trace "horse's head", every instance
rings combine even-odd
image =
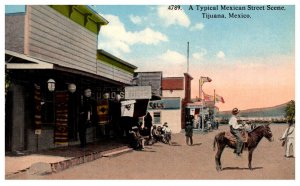
[[[273,141],[273,135],[269,126],[269,124],[265,125],[263,127],[264,130],[263,131],[263,136],[269,140],[269,141]]]

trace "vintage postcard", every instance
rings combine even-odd
[[[172,1],[162,4],[124,3],[114,4],[103,2],[84,2],[76,4],[21,4],[4,4],[5,60],[4,70],[5,75],[5,103],[4,107],[5,117],[5,174],[5,180],[45,180],[49,179],[64,180],[268,180],[296,180],[295,111],[296,83],[296,3],[233,3],[183,2]]]

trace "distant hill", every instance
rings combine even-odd
[[[287,105],[289,102],[283,104],[271,107],[260,108],[256,108],[244,110],[241,110],[239,116],[242,117],[272,117],[270,118],[277,117],[284,117],[285,115],[285,109]],[[221,111],[223,112],[218,112],[216,115],[216,117],[223,118],[229,118],[231,115],[231,111]]]

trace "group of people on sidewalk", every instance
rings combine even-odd
[[[152,117],[148,111],[146,115],[144,118],[144,127],[142,127],[142,125],[137,126],[133,126],[131,130],[129,131],[130,137],[130,144],[133,149],[138,150],[143,150],[145,145],[151,145],[157,142],[161,142],[167,144],[171,144],[171,130],[172,129],[168,128],[168,125],[166,121],[162,126],[163,127],[159,126],[153,125],[152,121]]]

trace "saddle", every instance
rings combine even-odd
[[[231,141],[232,142],[236,143],[235,142],[237,141],[235,136],[229,131],[225,131],[225,135],[224,137]],[[242,140],[244,143],[247,143],[248,137],[248,132],[244,131],[246,130],[241,130],[238,132],[240,132]]]

